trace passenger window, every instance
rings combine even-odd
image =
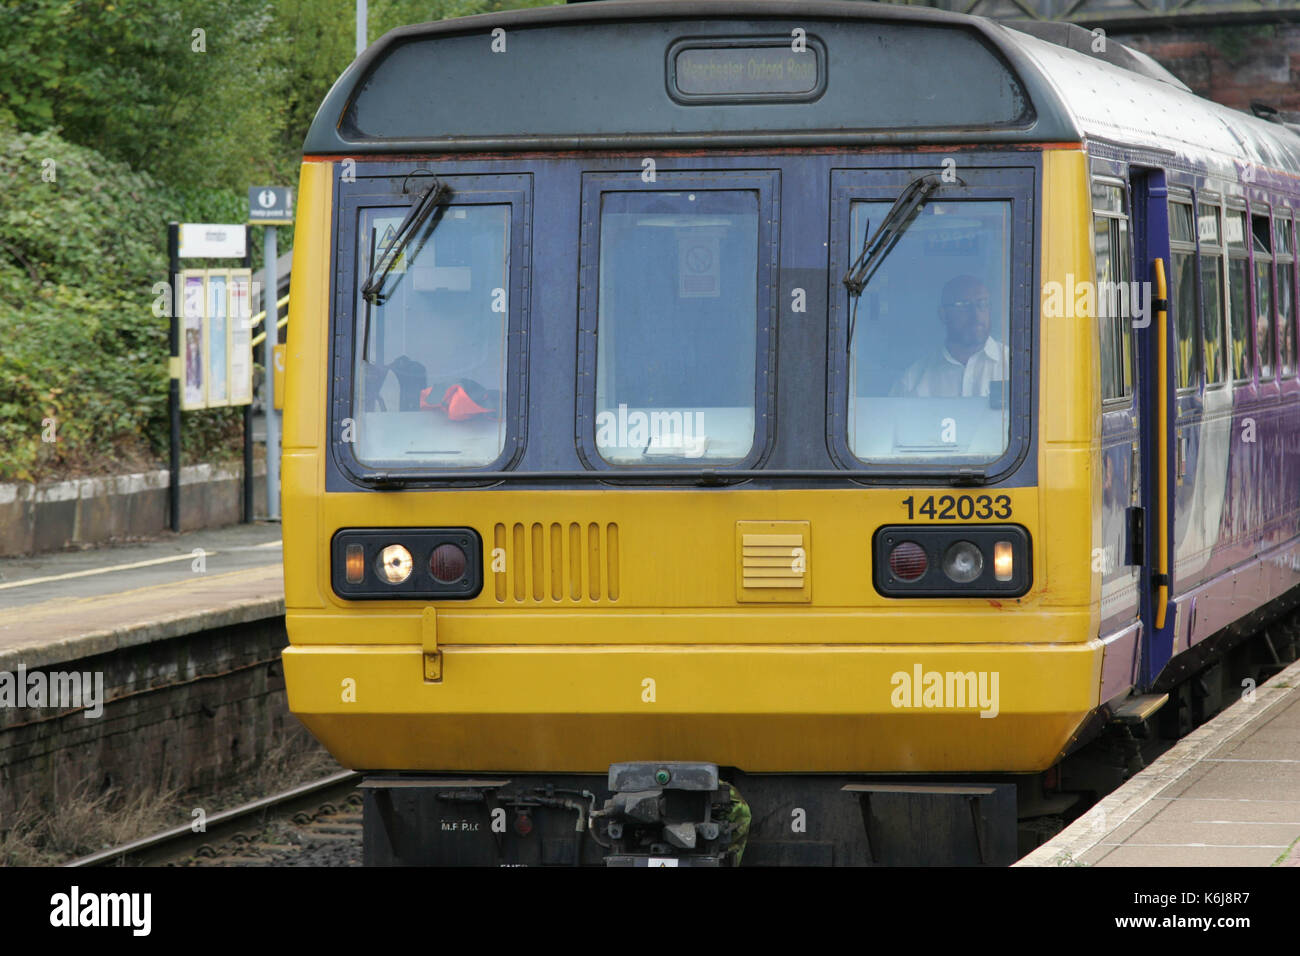
[[[1132,274],[1128,226],[1125,210],[1125,192],[1121,185],[1093,183],[1094,216],[1094,239],[1096,274],[1095,305],[1100,340],[1101,392],[1103,401],[1129,397],[1132,393]]]
[[[1228,209],[1224,223],[1224,237],[1228,252],[1229,325],[1231,338],[1231,360],[1234,382],[1244,382],[1252,377],[1252,358],[1247,307],[1248,265],[1246,257],[1246,239],[1245,214],[1240,211]]]
[[[750,190],[604,192],[601,201],[598,294],[595,440],[598,452],[608,463],[648,465],[676,461],[741,461],[752,451],[755,435],[756,357],[758,328],[759,192]]]
[[[1254,270],[1255,360],[1261,381],[1273,379],[1274,375],[1273,295],[1272,240],[1269,217],[1265,216],[1252,216],[1252,243]]]
[[[1292,230],[1292,223],[1289,211],[1279,210],[1273,221],[1274,237],[1274,255],[1277,274],[1277,316],[1279,335],[1279,364],[1281,377],[1288,378],[1296,374],[1295,293],[1294,236]]]
[[[1223,382],[1226,375],[1226,358],[1224,346],[1224,309],[1223,294],[1224,272],[1223,249],[1221,242],[1220,207],[1199,203],[1197,213],[1201,275],[1202,334],[1204,345],[1204,369],[1207,386]]]
[[[1199,330],[1199,312],[1196,297],[1195,264],[1196,250],[1191,203],[1171,202],[1169,207],[1171,246],[1171,274],[1168,280],[1177,338],[1176,370],[1177,374],[1177,389],[1198,387],[1201,368],[1201,344]]]

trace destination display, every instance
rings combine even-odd
[[[721,97],[767,95],[795,95],[812,93],[817,89],[819,80],[819,59],[815,47],[809,46],[796,53],[789,44],[774,46],[690,47],[680,50],[675,57],[675,81],[678,92],[687,96]]]

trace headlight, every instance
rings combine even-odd
[[[1023,527],[1012,525],[949,526],[933,524],[885,526],[877,530],[872,545],[874,586],[878,593],[890,597],[1015,597],[1025,594],[1031,586],[1030,537]]]
[[[380,579],[390,584],[400,584],[404,582],[410,577],[413,566],[413,562],[410,551],[401,545],[390,545],[383,548],[376,562],[376,574]]]
[[[966,584],[978,579],[983,569],[984,561],[979,549],[969,541],[958,541],[947,548],[943,560],[943,571],[953,581],[960,584]]]
[[[334,534],[331,544],[331,579],[334,592],[342,598],[356,600],[381,599],[431,600],[473,598],[481,592],[483,580],[483,550],[481,537],[474,529],[463,528],[406,528],[342,529]]]

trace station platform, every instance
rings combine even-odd
[[[196,632],[278,616],[284,613],[283,574],[279,524],[262,523],[176,534],[155,541],[89,550],[0,559],[0,671],[12,671],[20,664],[30,670]]]
[[[1253,701],[1244,697],[1182,740],[1048,842],[1019,861],[1015,866],[1198,867],[1300,866],[1300,660],[1255,689]]]

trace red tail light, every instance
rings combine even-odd
[[[438,546],[432,553],[430,560],[430,572],[437,581],[447,584],[460,580],[464,576],[466,565],[466,556],[464,551],[455,544],[445,543]]]
[[[904,581],[914,581],[922,577],[928,569],[928,561],[925,551],[918,544],[908,541],[904,541],[895,546],[889,554],[889,564],[892,574],[897,578]]]

